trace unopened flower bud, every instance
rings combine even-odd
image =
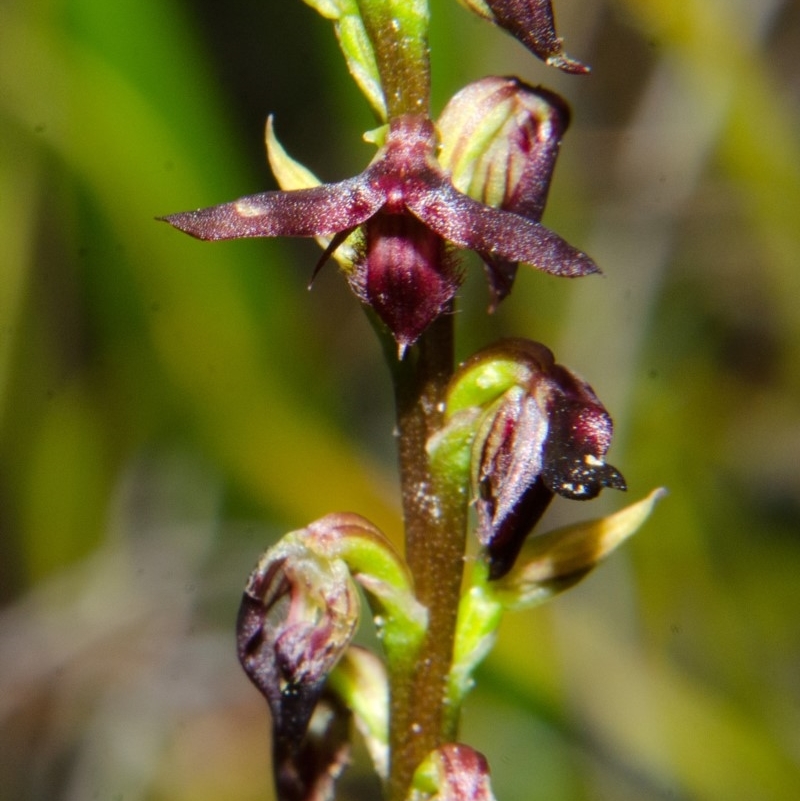
[[[491,788],[488,764],[484,756],[469,746],[458,743],[448,743],[433,751],[418,768],[414,775],[409,801],[494,801],[495,797]]]
[[[359,621],[360,604],[356,584],[360,584],[373,611],[377,632],[390,668],[398,659],[413,659],[427,632],[427,611],[414,596],[410,570],[382,532],[365,518],[347,512],[329,514],[301,529],[288,534],[264,554],[246,584],[237,624],[238,656],[247,674],[269,703],[273,721],[273,753],[279,801],[331,801],[334,781],[347,762],[349,709],[353,711],[378,768],[384,770],[387,763],[388,690],[386,676],[377,658],[357,649],[346,656]],[[337,679],[327,679],[344,657],[344,666]]]
[[[359,597],[355,583],[361,584],[371,607],[388,663],[416,653],[427,630],[427,611],[414,596],[410,571],[387,539],[369,520],[352,513],[333,513],[287,535],[264,554],[248,581],[241,604],[237,628],[238,656],[247,674],[265,697],[272,712],[275,748],[293,752],[300,748],[307,726],[328,676],[348,648],[359,621]]]
[[[248,580],[241,603],[237,626],[238,655],[245,672],[269,702],[276,740],[296,745],[302,740],[326,678],[351,641],[359,621],[359,596],[344,562],[324,558],[310,550],[295,533],[288,535],[264,555]]]
[[[447,416],[454,416],[475,405],[482,409],[471,444],[471,473],[479,526],[477,535],[489,554],[491,578],[499,578],[511,568],[525,538],[546,509],[554,493],[575,500],[591,499],[605,487],[625,490],[623,475],[604,461],[611,441],[612,420],[590,386],[571,371],[555,362],[552,353],[542,344],[517,339],[504,341],[477,354],[460,368],[448,390]]]
[[[553,92],[528,85],[513,77],[486,77],[465,87],[450,99],[437,122],[440,139],[439,160],[458,190],[490,206],[507,209],[534,218],[541,217],[560,141],[569,124],[570,112],[566,102]]]
[[[438,121],[441,144],[439,160],[458,190],[492,207],[510,211],[537,222],[541,219],[562,137],[569,124],[570,114],[567,104],[556,94],[540,88],[534,88],[513,77],[488,77],[466,86],[449,101]],[[492,308],[510,292],[517,269],[518,263],[491,256],[485,259],[493,299]]]

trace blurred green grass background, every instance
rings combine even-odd
[[[360,171],[372,155],[359,136],[374,123],[344,68],[330,26],[297,0],[228,3],[133,0],[6,0],[0,11],[0,799],[159,801],[270,798],[267,712],[234,661],[233,627],[241,586],[259,553],[282,533],[333,509],[359,510],[395,537],[399,533],[388,378],[367,323],[332,266],[305,292],[318,251],[306,242],[199,243],[154,222],[153,216],[224,201],[273,186],[263,154],[263,123],[270,112],[286,149],[331,181]],[[555,7],[569,53],[594,65],[586,80],[556,74],[453,2],[433,1],[434,113],[462,85],[486,74],[514,74],[564,93],[574,110],[544,222],[596,257],[606,276],[569,283],[523,270],[512,298],[490,319],[482,271],[470,260],[457,322],[463,355],[503,334],[539,338],[592,383],[614,415],[618,432],[610,460],[625,472],[634,498],[662,484],[671,491],[638,537],[579,587],[545,608],[509,617],[464,714],[464,739],[488,754],[499,801],[764,800],[800,798],[800,67],[800,5],[790,0],[561,0]],[[555,506],[551,525],[616,509],[623,500],[608,493],[600,502]],[[375,787],[356,765],[341,798],[374,798]]]

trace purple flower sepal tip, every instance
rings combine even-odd
[[[364,172],[347,180],[306,189],[265,192],[220,205],[158,218],[203,241],[256,237],[293,236],[332,238],[322,260],[327,259],[352,231],[362,225],[363,244],[348,277],[352,289],[363,302],[373,307],[397,340],[401,355],[440,314],[446,312],[460,282],[460,274],[449,252],[449,245],[477,252],[490,268],[504,261],[526,263],[553,275],[575,277],[600,272],[595,262],[541,224],[516,213],[487,206],[456,190],[436,159],[436,140],[433,122],[423,115],[403,115],[391,120],[384,145]]]

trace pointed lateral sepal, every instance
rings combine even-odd
[[[663,488],[658,488],[643,499],[609,516],[569,526],[527,539],[515,565],[507,575],[500,579],[488,583],[487,590],[507,609],[520,609],[538,605],[575,584],[637,531],[649,517],[656,503],[667,494]]]
[[[389,700],[388,679],[383,661],[372,652],[359,646],[351,645],[330,676],[328,688],[337,695],[352,713],[356,726],[363,738],[378,776],[384,781],[388,776],[389,753],[388,748]]]
[[[449,183],[427,186],[425,191],[408,195],[406,202],[407,209],[440,236],[461,248],[474,250],[486,261],[500,259],[528,264],[544,272],[563,277],[578,277],[600,272],[599,268],[588,255],[569,244],[562,238],[539,223],[512,212],[491,208],[459,192]]]
[[[492,22],[513,36],[535,55],[549,65],[568,73],[583,74],[590,72],[590,67],[570,57],[564,52],[562,40],[556,35],[554,18],[551,0],[458,0],[464,5],[480,16]]]
[[[427,756],[415,772],[407,801],[495,801],[490,782],[490,775],[487,761],[484,756],[469,746],[458,743],[449,743],[440,747]]]
[[[308,237],[329,236],[358,226],[374,214],[383,203],[383,195],[358,177],[335,183],[287,192],[270,191],[241,198],[235,201],[193,211],[174,214],[159,218],[176,228],[201,240],[214,241],[242,238],[287,236]]]

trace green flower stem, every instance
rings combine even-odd
[[[372,43],[389,119],[406,114],[427,114],[430,94],[430,63],[428,42],[429,12],[426,0],[356,0],[367,33]]]
[[[444,711],[449,672],[452,662],[456,620],[462,579],[467,513],[467,501],[463,483],[433,473],[426,447],[429,437],[441,427],[444,394],[453,370],[453,315],[446,312],[435,321],[401,363],[391,354],[397,410],[398,442],[406,541],[406,559],[413,576],[418,599],[429,611],[428,633],[420,654],[393,670],[390,680],[391,705],[390,726],[391,763],[388,790],[388,801],[404,801],[415,770],[428,753],[444,743],[455,739],[457,719]]]

